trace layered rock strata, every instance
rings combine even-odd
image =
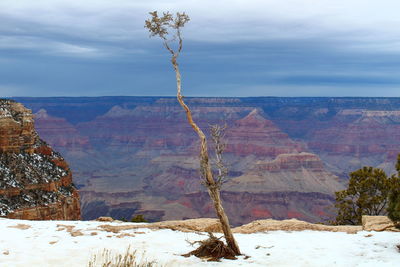
[[[11,100],[0,100],[0,216],[17,219],[42,220],[80,220],[80,206],[78,193],[72,182],[72,174],[66,162],[60,154],[56,152],[39,137],[35,130],[32,113],[22,105]]]
[[[347,176],[348,173],[364,166],[374,166],[383,168],[389,173],[393,170],[394,162],[400,150],[400,111],[371,111],[363,109],[345,109],[337,113],[329,127],[315,131],[308,144],[309,148],[316,153],[320,155],[323,160],[329,164],[331,170],[342,176]]]
[[[227,133],[228,146],[225,154],[229,169],[229,175],[223,189],[224,206],[234,224],[244,223],[254,219],[271,218],[302,218],[309,221],[321,221],[333,214],[334,191],[342,190],[347,181],[348,173],[366,165],[385,168],[388,173],[394,170],[394,163],[400,150],[399,126],[400,122],[400,98],[214,98],[189,98],[185,99],[191,108],[196,121],[205,132],[210,124],[225,122],[229,125]],[[187,122],[183,111],[174,97],[76,97],[72,98],[26,98],[20,99],[37,113],[36,128],[42,137],[64,155],[74,172],[74,178],[80,189],[84,219],[92,219],[105,215],[129,220],[134,214],[144,214],[147,220],[161,220],[214,216],[213,209],[206,192],[200,184],[198,168],[198,138]],[[332,173],[340,177],[340,184]]]
[[[56,147],[65,150],[75,151],[78,150],[88,150],[90,146],[89,145],[89,141],[87,137],[80,135],[76,128],[68,122],[63,118],[55,117],[49,115],[45,109],[41,109],[34,114],[35,118],[35,128],[46,141]]]
[[[134,214],[142,214],[150,221],[157,220],[191,218],[213,216],[214,212],[210,199],[200,181],[198,167],[198,138],[188,124],[181,109],[174,106],[137,106],[133,109],[115,106],[94,121],[80,124],[77,128],[97,144],[102,143],[101,151],[92,158],[93,163],[100,161],[102,166],[96,166],[81,191],[85,219],[92,219],[106,215],[116,218],[130,219]],[[321,221],[333,214],[329,209],[333,201],[333,192],[343,188],[334,175],[326,171],[320,158],[314,154],[308,153],[304,144],[292,139],[270,120],[262,110],[246,107],[212,107],[193,107],[194,115],[203,129],[207,131],[208,123],[218,123],[221,116],[228,125],[226,159],[229,164],[229,175],[224,186],[222,195],[225,209],[229,212],[232,224],[236,225],[260,218],[300,218],[311,221]],[[100,158],[101,155],[112,157],[113,162]],[[114,166],[122,166],[117,172]],[[214,150],[210,143],[210,154]]]

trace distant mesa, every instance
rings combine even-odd
[[[39,111],[34,114],[35,119],[48,119],[49,117],[49,116],[46,110],[44,109],[40,109]]]
[[[35,124],[36,130],[40,133],[41,137],[54,146],[61,148],[79,149],[78,150],[84,149],[88,149],[90,146],[88,137],[81,135],[75,127],[75,126],[68,122],[63,118],[56,117],[49,115],[47,111],[43,108],[34,114]]]
[[[264,112],[259,109],[253,109],[247,116],[242,119],[238,120],[235,124],[238,126],[244,126],[257,128],[266,127],[276,127],[271,121],[266,119],[265,116]]]
[[[264,156],[274,158],[281,154],[299,152],[304,151],[303,144],[297,143],[290,139],[288,135],[280,130],[272,121],[266,119],[262,111],[258,109],[254,109],[246,116],[242,119],[237,120],[227,133],[227,138],[228,142],[226,151],[239,155],[246,156],[251,154],[259,156]]]
[[[252,169],[243,175],[233,179],[225,186],[231,191],[266,192],[272,192],[287,191],[307,193],[318,192],[330,195],[344,187],[338,182],[338,177],[327,171],[324,167],[322,162],[319,157],[311,153],[301,152],[303,153],[280,154],[273,161],[261,160],[257,161]]]
[[[101,116],[102,117],[106,117],[110,118],[119,117],[132,116],[136,113],[135,112],[134,110],[124,108],[118,105],[114,106],[108,111],[108,112]]]

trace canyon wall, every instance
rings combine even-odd
[[[30,110],[26,108],[21,104],[13,101],[0,99],[0,216],[16,219],[43,220],[80,220],[80,203],[78,193],[72,182],[72,174],[66,161],[46,143],[40,138],[35,130],[33,116]]]
[[[221,192],[225,207],[234,225],[241,224],[257,219],[268,218],[297,218],[313,222],[327,221],[334,216],[334,192],[345,188],[348,173],[365,165],[384,168],[388,172],[393,171],[395,158],[400,149],[399,127],[400,123],[400,98],[272,98],[186,98],[188,104],[192,107],[194,118],[201,128],[208,132],[209,124],[226,123],[228,127],[226,134],[227,148],[224,158],[230,171]],[[91,98],[19,98],[36,113],[36,127],[41,136],[64,155],[74,171],[74,179],[80,189],[83,219],[91,219],[105,215],[129,220],[133,215],[142,214],[150,220],[178,219],[215,216],[205,189],[200,183],[198,168],[198,142],[196,134],[187,123],[184,112],[173,97],[97,97]]]

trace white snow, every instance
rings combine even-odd
[[[235,234],[242,253],[251,257],[246,259],[242,256],[237,260],[223,260],[219,262],[206,262],[193,256],[189,258],[179,256],[194,249],[186,242],[206,239],[206,235],[168,230],[131,229],[115,233],[107,232],[99,229],[98,225],[131,225],[130,223],[83,221],[33,221],[13,220],[0,218],[0,266],[86,266],[93,254],[99,255],[104,248],[119,252],[125,252],[128,246],[137,251],[138,261],[142,256],[149,261],[155,261],[162,266],[305,266],[309,267],[316,266],[400,266],[400,254],[395,246],[400,243],[400,233],[386,232],[367,232],[363,231],[356,234],[349,234],[341,232],[330,232],[308,231],[295,232],[273,231],[254,234]],[[75,226],[72,230],[80,230],[83,235],[72,237],[65,227],[56,225],[64,225]],[[122,233],[127,233],[135,236],[116,237]],[[12,228],[18,225],[28,229]]]

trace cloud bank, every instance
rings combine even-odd
[[[159,40],[149,39],[143,24],[150,10],[186,11],[192,19],[184,30],[185,46],[182,62],[187,95],[232,95],[337,96],[366,95],[398,96],[400,43],[400,18],[397,13],[400,7],[400,2],[392,0],[371,1],[355,0],[288,0],[284,1],[268,0],[185,0],[166,1],[96,0],[75,1],[69,0],[1,0],[0,5],[0,77],[5,85],[0,88],[5,95],[173,95],[173,81],[167,55],[163,49]]]

